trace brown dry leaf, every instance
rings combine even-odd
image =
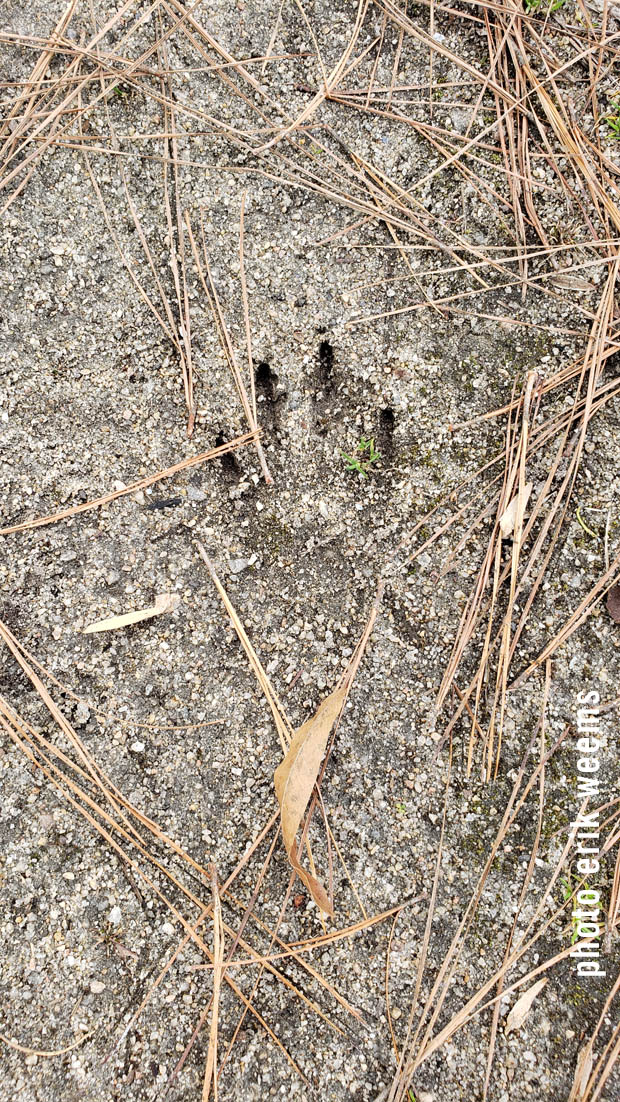
[[[322,884],[302,867],[298,859],[296,837],[321,766],[330,733],[342,710],[349,687],[345,681],[322,701],[314,716],[295,731],[291,744],[284,759],[274,773],[275,788],[281,812],[282,832],[286,850],[291,864],[321,910],[332,916],[333,907]]]
[[[552,285],[572,290],[588,292],[595,289],[595,285],[589,281],[573,275],[559,274],[552,277],[550,281]]]
[[[507,1018],[505,1030],[506,1036],[512,1031],[520,1028],[525,1020],[536,997],[547,983],[547,979],[544,978],[538,981],[519,998],[512,1008]]]
[[[178,606],[180,599],[179,594],[158,594],[155,599],[155,603],[146,609],[133,611],[96,622],[84,628],[83,633],[85,634],[117,629],[143,621],[167,612],[171,612]]]
[[[502,514],[499,521],[502,538],[508,538],[512,533],[515,527],[517,516],[517,510],[520,500],[520,496],[518,492],[513,498]],[[524,487],[521,499],[521,517],[523,517],[532,489],[532,482],[528,482]]]
[[[294,731],[276,695],[236,612],[222,585],[208,556],[200,541],[196,541],[198,552],[205,563],[272,711],[285,756],[274,774],[274,782],[280,809],[283,840],[291,865],[310,893],[315,903],[328,915],[334,915],[333,906],[321,882],[302,867],[298,858],[297,832],[304,817],[327,747],[330,734],[342,711],[375,623],[383,594],[384,582],[379,581],[376,597],[366,626],[338,686],[321,703],[314,716]]]
[[[620,623],[620,585],[614,585],[608,592],[606,601],[607,609],[611,617],[616,623]]]
[[[593,1051],[590,1042],[581,1049],[578,1056],[574,1079],[571,1094],[569,1101],[580,1102],[584,1099],[587,1093],[587,1087],[593,1064]]]

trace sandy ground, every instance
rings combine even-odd
[[[421,311],[360,326],[353,319],[411,301],[411,285],[358,288],[405,272],[381,223],[320,245],[356,219],[351,209],[252,172],[210,136],[179,143],[180,155],[210,167],[183,167],[180,201],[198,233],[201,215],[214,281],[245,370],[239,266],[239,213],[246,188],[245,249],[258,413],[274,485],[266,485],[251,446],[68,521],[2,538],[0,617],[44,667],[81,699],[55,689],[55,699],[118,788],[201,864],[215,863],[222,883],[275,809],[272,776],[282,754],[270,713],[194,545],[202,539],[293,724],[306,720],[343,671],[367,619],[380,577],[387,583],[382,608],[341,724],[321,793],[349,875],[335,859],[335,929],[409,900],[393,931],[388,997],[399,1047],[404,1035],[439,837],[446,759],[436,755],[443,724],[433,718],[434,701],[487,534],[484,523],[442,574],[457,538],[452,530],[410,566],[420,517],[503,447],[502,418],[454,433],[449,426],[504,404],[528,367],[550,372],[584,349],[587,326],[579,337]],[[197,410],[194,434],[189,441],[178,357],[133,285],[105,222],[81,152],[57,149],[45,155],[7,214],[2,232],[2,517],[8,525],[95,497],[243,433],[247,426],[199,280],[188,263]],[[84,1044],[53,1060],[2,1047],[1,1099],[104,1102],[159,1098],[209,996],[199,949],[186,947],[127,1036],[118,1037],[182,936],[169,911],[5,738],[2,743],[1,1032],[30,1048],[56,1049],[93,1030]],[[313,953],[312,964],[364,1019],[359,1023],[297,964],[282,969],[330,1019],[325,1021],[273,977],[262,976],[255,1005],[307,1078],[302,1080],[255,1017],[246,1016],[221,1081],[221,1099],[376,1099],[390,1082],[395,1065],[384,997],[389,921]],[[464,774],[462,739],[457,740],[446,828],[443,881],[429,952],[433,978],[473,888],[541,708],[542,678],[538,673],[510,696],[502,769],[490,786]],[[489,1100],[567,1099],[580,1040],[597,1018],[617,960],[610,954],[607,983],[578,982],[569,962],[560,963],[523,1029],[499,1040]],[[161,130],[161,108],[128,88],[90,116],[90,134],[105,133],[111,116],[126,158],[126,181],[167,293],[172,295],[159,139],[136,146],[122,136]],[[499,961],[536,824],[531,808],[489,883],[448,1009],[454,1012]],[[618,685],[618,630],[600,608],[554,659],[548,718],[549,740],[575,721],[576,693],[594,686],[610,701]],[[547,587],[535,605],[517,665],[535,656],[603,570],[603,548],[573,518],[562,532]],[[406,180],[439,162],[420,137],[332,104],[320,113],[338,141]],[[415,1097],[439,1102],[479,1098],[488,1045],[488,1013],[419,1069]],[[593,423],[577,491],[590,525],[599,530],[610,511],[612,554],[618,541],[618,409],[609,404]],[[211,5],[203,21],[238,57],[265,53],[278,7],[258,2]],[[569,741],[549,764],[541,873],[551,869],[576,808],[574,751]],[[154,296],[116,158],[94,152],[89,160],[122,247]],[[196,73],[174,80],[177,95],[241,128],[255,117],[218,82]],[[1,690],[13,708],[66,750],[37,695],[6,650],[1,657]],[[300,57],[271,64],[263,78],[294,114],[307,104],[304,82],[316,87],[316,61]],[[337,60],[350,29],[353,9],[317,3],[306,8],[328,65]],[[83,635],[87,623],[148,605],[162,591],[181,597],[174,613],[115,633]],[[319,912],[298,881],[279,932],[288,941],[321,934]],[[47,34],[62,6],[7,4],[2,29]],[[289,882],[285,855],[278,845],[260,898],[260,918],[274,925]],[[191,1102],[200,1096],[207,1040],[202,1032],[168,1097]],[[448,176],[427,192],[428,206],[443,221],[461,216],[462,192]],[[299,10],[287,10],[274,48],[281,53],[313,49]],[[347,470],[343,458],[362,437],[372,437],[381,457],[365,479]],[[568,327],[572,296],[532,302],[530,321]],[[36,53],[4,44],[3,72],[26,80]],[[228,989],[222,994],[220,1046],[225,1051],[242,1009]],[[605,799],[614,798],[613,711],[603,763]],[[247,902],[267,850],[261,849],[234,887]],[[567,946],[561,923],[537,948],[528,965]],[[493,234],[474,198],[466,197],[470,233]],[[200,56],[172,37],[169,64],[196,66]],[[414,45],[403,56],[401,78],[414,81],[422,63]],[[86,3],[71,24],[76,43],[92,32]],[[173,862],[199,899],[209,900],[208,884]],[[149,23],[132,40],[131,57],[153,39]],[[264,950],[269,940],[250,922],[247,941]],[[360,40],[361,50],[382,21],[377,13]],[[317,826],[317,861],[327,853]],[[449,517],[449,502],[432,523]]]

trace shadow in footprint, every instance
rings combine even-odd
[[[269,430],[277,427],[278,419],[278,406],[280,399],[276,392],[278,377],[267,362],[259,362],[256,367],[255,376],[255,388],[257,403],[258,423]]]
[[[380,410],[379,415],[379,423],[377,433],[377,449],[383,456],[387,457],[392,454],[394,447],[394,435],[396,424],[395,414],[392,408],[388,406]]]
[[[334,351],[333,347],[329,341],[325,339],[319,343],[319,367],[318,378],[319,384],[324,390],[328,390],[330,385],[333,372],[334,360]]]
[[[221,456],[220,460],[222,471],[228,481],[237,481],[241,468],[234,452],[228,452]],[[219,432],[214,443],[216,447],[223,446],[227,441],[223,432]]]

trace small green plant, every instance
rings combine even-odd
[[[551,4],[548,0],[525,0],[525,8],[528,13],[534,13],[544,9],[547,14],[552,13],[562,8],[566,2],[566,0],[551,0]]]
[[[340,456],[345,460],[347,469],[359,473],[363,478],[367,478],[370,467],[381,458],[380,454],[375,449],[374,438],[368,438],[362,437],[356,446],[355,451],[350,455],[342,451]]]
[[[616,140],[620,140],[620,100],[615,100],[611,101],[610,106],[613,109],[612,112],[604,117],[610,132],[610,137]]]
[[[406,804],[401,801],[395,801],[395,807],[396,811],[401,815],[406,815]]]
[[[104,924],[99,929],[99,936],[94,945],[104,944],[106,952],[106,956],[110,956],[111,951],[116,948],[120,943],[120,939],[123,932],[122,927],[113,924],[106,920]]]

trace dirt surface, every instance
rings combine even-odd
[[[413,563],[409,557],[464,499],[448,496],[505,447],[506,420],[501,415],[453,432],[452,427],[506,404],[531,367],[548,376],[583,353],[589,329],[570,292],[529,299],[526,326],[424,309],[360,325],[357,319],[417,300],[409,272],[385,225],[318,194],[278,183],[205,126],[202,137],[180,140],[179,200],[200,241],[201,218],[212,275],[247,380],[239,264],[239,217],[244,190],[246,270],[258,416],[273,484],[266,485],[252,445],[64,522],[1,537],[0,619],[64,688],[47,685],[92,757],[129,801],[205,868],[213,861],[222,884],[276,809],[272,777],[282,753],[268,707],[195,546],[201,539],[294,726],[308,718],[347,665],[383,578],[386,586],[379,616],[341,722],[321,791],[347,872],[333,852],[334,930],[407,902],[392,931],[388,1001],[399,1052],[405,1035],[439,842],[447,760],[435,699],[490,531],[484,519],[462,548],[463,527],[451,528]],[[132,281],[109,227],[154,302],[159,302],[126,196],[130,194],[163,287],[174,305],[159,137],[131,138],[162,131],[162,105],[126,83],[87,117],[94,146],[114,127],[116,154],[91,152],[89,162],[111,223],[107,225],[82,151],[56,147],[37,161],[33,175],[6,213],[2,233],[1,467],[2,523],[7,526],[86,501],[242,434],[248,427],[195,266],[186,258],[197,415],[190,440],[178,355]],[[212,984],[199,947],[186,945],[125,1037],[122,1031],[179,943],[184,930],[161,899],[5,737],[1,743],[1,1033],[26,1048],[56,1050],[90,1036],[67,1054],[49,1059],[2,1045],[1,1099],[103,1102],[160,1098],[208,1000]],[[306,958],[360,1016],[359,1021],[299,964],[285,960],[280,969],[328,1020],[270,974],[263,974],[253,1003],[305,1078],[305,1082],[255,1016],[245,1016],[220,1081],[221,1099],[305,1098],[374,1100],[389,1086],[396,1066],[384,991],[391,918]],[[421,996],[426,997],[481,870],[519,766],[541,714],[543,679],[540,669],[510,695],[499,776],[489,785],[465,771],[466,735],[457,727],[438,900]],[[579,523],[602,534],[609,513],[608,554],[617,554],[619,489],[618,404],[608,403],[592,422],[572,508],[514,661],[515,674],[537,656],[605,569],[603,544]],[[555,966],[524,1027],[505,1037],[502,1018],[488,1100],[567,1099],[581,1042],[598,1018],[619,961],[612,945],[605,981],[578,981],[570,960]],[[440,1024],[500,965],[536,826],[535,798],[490,878]],[[550,745],[575,718],[577,692],[596,688],[605,702],[617,696],[619,630],[601,606],[553,657],[546,736]],[[407,187],[442,160],[418,133],[333,103],[321,106],[317,132],[337,154],[350,149]],[[418,1100],[481,1099],[491,1018],[488,1010],[421,1066],[413,1084]],[[252,70],[294,119],[319,80],[312,37],[297,7],[283,12],[273,50],[296,55]],[[578,807],[572,734],[548,764],[542,848],[530,905],[557,860]],[[238,58],[265,54],[278,8],[258,0],[193,13]],[[452,224],[480,243],[502,241],[482,204],[444,172],[421,195],[437,226]],[[252,109],[215,77],[196,71],[172,76],[174,98],[242,130],[259,125]],[[69,748],[34,688],[4,647],[0,689],[11,707],[65,752]],[[305,5],[328,71],[346,47],[355,15],[352,5]],[[297,879],[277,935],[288,943],[322,934],[321,914]],[[376,77],[388,85],[397,47],[402,84],[427,78],[428,53],[393,30]],[[94,620],[148,606],[164,591],[181,597],[175,612],[113,633],[82,634]],[[48,36],[63,6],[7,3],[2,30]],[[277,844],[256,913],[274,929],[290,882],[286,855]],[[200,1098],[208,1038],[203,1029],[167,1097],[185,1102]],[[263,844],[236,881],[224,917],[236,929],[268,852]],[[28,80],[38,51],[3,43],[4,80]],[[570,943],[570,915],[554,925],[526,960],[528,969]],[[203,56],[177,33],[166,40],[167,64],[180,70],[205,64]],[[209,883],[162,847],[159,854],[197,899],[209,904]],[[220,1059],[243,1012],[240,1000],[225,986],[220,1011]],[[618,782],[611,710],[601,768],[603,800],[612,800]],[[345,466],[361,438],[373,439],[380,458],[363,478]],[[67,33],[76,46],[92,36],[91,9],[80,3]],[[134,59],[152,44],[157,22],[149,18],[121,51]],[[327,879],[325,833],[317,819],[311,838],[318,866]],[[579,302],[595,310],[604,273],[596,267]],[[380,11],[369,14],[355,54],[382,32]],[[158,886],[192,922],[197,908],[151,873]],[[269,949],[269,937],[251,919],[243,936],[260,953]],[[442,34],[466,52],[461,28],[443,17]],[[545,417],[571,401],[569,387],[548,397]],[[425,283],[428,296],[452,293],[450,276]],[[248,995],[257,969],[238,967],[234,978]],[[200,121],[178,110],[178,130],[201,130]],[[544,212],[551,223],[564,217],[552,193]],[[614,871],[610,855],[599,878],[606,891]],[[439,58],[436,71],[448,82],[455,69]],[[539,483],[547,469],[543,456],[530,474]],[[459,685],[476,670],[472,650]],[[418,522],[439,502],[439,510],[421,530]],[[95,3],[99,26],[111,14]],[[617,1074],[604,1098],[620,1091]],[[15,88],[2,91],[6,111]]]

